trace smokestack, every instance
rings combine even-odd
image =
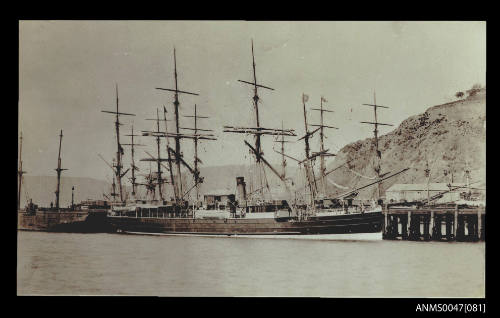
[[[246,184],[244,180],[244,177],[236,177],[237,191],[237,200],[240,205],[244,202],[246,201]]]

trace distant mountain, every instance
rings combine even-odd
[[[402,122],[397,129],[379,138],[379,148],[382,154],[381,172],[397,171],[406,167],[411,167],[409,171],[383,182],[383,191],[395,183],[426,183],[425,173],[426,158],[431,169],[431,182],[449,182],[452,174],[445,175],[445,170],[454,170],[454,182],[465,182],[465,163],[468,162],[470,173],[470,180],[484,183],[486,179],[486,89],[482,89],[472,96],[446,104],[431,107],[421,114],[410,117]],[[351,188],[369,183],[371,180],[360,177],[355,173],[368,177],[375,176],[373,165],[375,157],[375,151],[374,138],[369,138],[349,144],[342,148],[329,168],[337,166],[351,159],[350,168],[354,173],[345,166],[329,176],[336,183]],[[376,193],[376,187],[370,187],[361,191],[359,197],[370,198]],[[331,186],[331,192],[338,193],[345,191]]]

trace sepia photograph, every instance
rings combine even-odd
[[[18,20],[19,74],[17,141],[17,296],[283,297],[358,298],[485,298],[486,156],[486,21],[257,21],[235,20]],[[484,313],[483,304],[473,310]]]

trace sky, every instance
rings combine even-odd
[[[253,38],[257,81],[276,90],[259,89],[261,127],[294,129],[298,137],[304,134],[302,93],[309,95],[307,117],[310,124],[319,124],[319,112],[309,110],[319,106],[321,95],[328,101],[322,106],[335,112],[325,114],[325,124],[340,128],[326,130],[325,148],[335,153],[346,144],[373,136],[373,127],[359,122],[373,120],[373,109],[361,104],[373,103],[375,91],[377,103],[391,108],[378,110],[378,122],[394,124],[380,127],[380,134],[385,134],[396,128],[405,118],[424,112],[428,107],[452,101],[456,92],[467,90],[476,82],[486,86],[486,22],[318,22],[180,21],[19,21],[19,131],[23,132],[22,167],[31,175],[55,175],[59,142],[59,131],[63,129],[62,156],[63,175],[111,180],[112,172],[97,155],[101,153],[110,163],[116,151],[114,116],[100,111],[116,109],[115,85],[118,85],[120,111],[137,115],[121,117],[121,141],[126,143],[132,124],[136,132],[154,129],[155,122],[144,119],[156,117],[156,108],[166,107],[171,119],[173,114],[173,94],[156,88],[174,88],[173,50],[176,49],[179,89],[196,93],[200,96],[180,95],[180,115],[192,115],[196,103],[199,115],[211,117],[199,120],[199,128],[214,130],[217,140],[202,142],[199,154],[204,166],[236,164],[249,164],[252,160],[242,140],[253,141],[251,136],[221,132],[224,125],[255,127],[255,117],[252,100],[253,88],[237,80],[253,80],[251,46]],[[271,149],[279,147],[269,135],[263,138],[264,155],[270,162],[278,164],[281,156]],[[147,156],[143,150],[155,154],[154,138],[140,136],[134,141],[147,145],[136,150],[136,161]],[[304,157],[303,142],[286,144],[286,152],[295,157]],[[188,139],[181,144],[185,159],[192,163],[193,143]],[[181,127],[193,127],[193,118],[181,117]],[[319,150],[319,142],[317,137],[311,142],[313,151]],[[130,153],[126,147],[124,165],[130,164]],[[142,162],[139,167],[149,169],[149,164]],[[288,137],[291,142],[298,138]]]

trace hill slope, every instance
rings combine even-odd
[[[397,129],[379,138],[379,145],[382,155],[381,172],[397,171],[406,167],[412,167],[409,171],[383,182],[383,191],[395,183],[426,183],[425,170],[427,158],[431,169],[431,182],[447,182],[451,180],[449,173],[446,177],[443,170],[454,169],[454,182],[465,182],[465,163],[468,162],[470,171],[471,181],[485,182],[486,178],[486,90],[482,89],[475,95],[462,100],[432,107],[422,114],[410,117],[402,122]],[[328,167],[335,167],[351,159],[351,169],[365,176],[374,176],[373,165],[375,154],[374,138],[369,138],[345,146],[341,150],[333,163]],[[359,185],[367,184],[370,180],[358,177],[345,167],[331,174],[331,178],[337,183],[351,188]],[[375,194],[376,187],[370,187],[360,193],[360,197],[368,198]],[[331,188],[332,192],[340,193],[343,191],[336,188]]]

